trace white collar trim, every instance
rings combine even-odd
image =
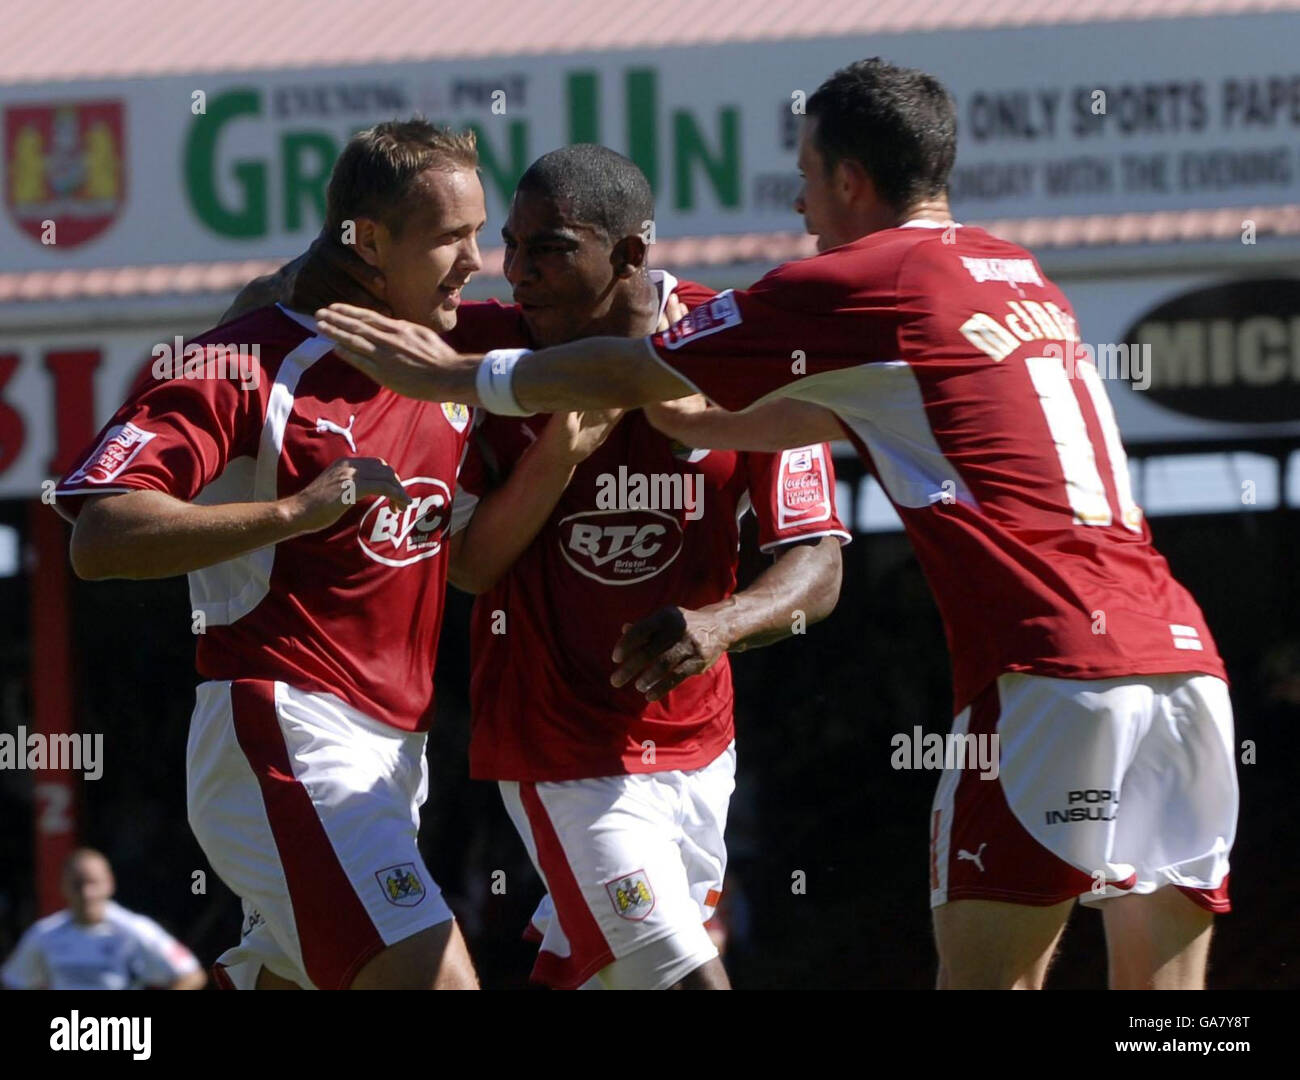
[[[282,303],[277,303],[276,306],[281,312],[296,322],[312,332],[315,336],[320,336],[317,323],[313,316],[306,315],[292,310],[288,308]]]
[[[678,279],[672,274],[665,270],[657,269],[651,269],[649,272],[652,282],[656,287],[659,293],[659,308],[658,315],[663,316],[669,297],[679,284]]]

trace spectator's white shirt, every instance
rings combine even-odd
[[[152,920],[109,901],[105,920],[91,926],[76,922],[68,909],[46,917],[31,926],[0,970],[0,978],[10,989],[138,989],[148,986],[169,986],[182,976],[199,969],[195,955]]]

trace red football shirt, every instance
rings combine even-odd
[[[831,535],[849,539],[835,512],[833,466],[827,446],[809,446],[774,455],[690,450],[657,433],[638,409],[624,417],[597,451],[581,464],[542,530],[498,584],[478,597],[472,614],[471,775],[480,779],[548,781],[704,767],[734,738],[732,676],[725,654],[709,671],[686,680],[659,701],[650,704],[633,686],[611,687],[612,651],[625,625],[670,604],[694,609],[722,600],[735,590],[740,517],[751,504],[758,520],[760,546],[767,552],[794,540]],[[532,345],[519,309],[491,302],[462,304],[457,330],[447,337],[462,352]],[[550,419],[485,416],[472,436],[485,469],[504,477]],[[706,301],[713,291],[656,274],[662,296],[674,291],[687,306]],[[651,489],[651,477],[670,478],[669,487]],[[638,477],[645,478],[644,499],[638,499]],[[467,466],[465,487],[476,488]]]
[[[390,462],[413,500],[407,510],[394,514],[382,498],[361,499],[333,525],[189,574],[191,605],[207,625],[197,638],[197,671],[209,679],[254,678],[283,681],[301,690],[330,692],[374,719],[404,730],[426,730],[433,717],[433,669],[443,611],[448,535],[466,520],[475,500],[468,494],[456,502],[456,521],[451,520],[457,473],[465,452],[472,413],[463,406],[413,401],[382,388],[331,353],[332,342],[316,334],[314,319],[269,306],[193,339],[212,358],[217,345],[257,346],[260,357],[257,380],[221,377],[144,379],[56,491],[57,502],[72,517],[84,496],[146,488],[202,504],[271,500],[295,494],[342,456],[380,457]]]
[[[1127,464],[1109,401],[1095,365],[1076,354],[1078,335],[1070,304],[1026,251],[974,227],[929,228],[908,223],[778,268],[747,290],[723,293],[664,333],[647,338],[654,355],[722,407],[738,410],[786,395],[833,409],[897,509],[938,602],[952,658],[957,711],[1004,671],[1084,679],[1190,672],[1226,675],[1201,611],[1152,545],[1150,531],[1130,492]]]

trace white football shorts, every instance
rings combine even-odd
[[[1213,676],[1189,674],[1077,680],[1005,673],[954,719],[953,734],[999,737],[997,777],[969,767],[945,769],[934,799],[931,822],[931,907],[968,898],[1046,906],[1076,897],[1086,903],[1173,886],[1211,912],[1228,912],[1229,852],[1235,837],[1238,809],[1232,710],[1225,682]]]
[[[558,989],[577,989],[595,975],[605,989],[666,989],[719,954],[704,927],[721,897],[726,864],[724,834],[729,802],[735,786],[735,742],[711,763],[696,770],[621,775],[561,782],[500,782],[504,803],[548,891],[532,922],[541,939],[533,979]]]
[[[299,691],[280,681],[209,681],[199,685],[187,748],[188,813],[191,827],[213,869],[243,901],[245,920],[241,944],[221,955],[215,973],[220,986],[252,989],[261,966],[305,988],[346,989],[361,968],[384,948],[453,917],[417,851],[419,809],[428,794],[424,733],[403,732],[365,716],[329,693]]]

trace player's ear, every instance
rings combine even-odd
[[[648,245],[640,234],[631,234],[620,239],[615,245],[611,253],[611,261],[615,274],[620,278],[628,278],[643,268],[646,264],[648,253]]]
[[[358,257],[372,267],[379,268],[383,260],[383,254],[388,246],[390,240],[385,227],[382,223],[369,218],[360,217],[355,220],[356,229],[354,242],[352,246]]]
[[[834,178],[835,186],[841,193],[846,203],[859,202],[871,203],[877,201],[878,197],[875,184],[867,170],[860,162],[851,159],[843,158],[836,165]]]

